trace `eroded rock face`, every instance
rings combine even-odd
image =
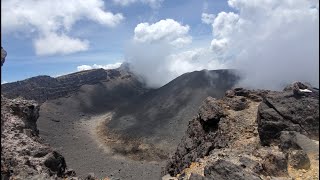
[[[312,139],[319,140],[319,90],[307,86],[299,82],[300,83],[294,83],[292,89],[288,88],[283,92],[270,93],[264,97],[263,101],[259,107],[258,116],[258,128],[261,141],[263,145],[268,145],[273,142],[278,142],[280,135],[281,131],[293,131],[298,132]],[[304,88],[307,87],[311,92],[306,93],[302,92],[297,96],[295,91],[299,91],[294,87],[300,87]]]
[[[212,98],[207,98],[200,108],[198,116],[189,122],[188,129],[184,137],[178,147],[176,152],[168,162],[166,169],[171,176],[184,175],[185,179],[191,178],[210,179],[290,179],[298,177],[307,177],[310,175],[299,174],[299,169],[310,170],[312,165],[314,169],[319,169],[318,163],[311,163],[310,156],[315,161],[314,157],[319,157],[319,148],[316,147],[319,137],[319,100],[318,90],[313,88],[306,84],[297,82],[292,85],[287,87],[281,92],[258,90],[248,90],[241,88],[237,88],[227,91],[224,98],[219,100]],[[200,174],[195,177],[189,175],[196,172]],[[288,167],[291,167],[297,170],[292,170]],[[319,175],[313,174],[314,177]]]
[[[12,110],[12,114],[15,115],[16,115],[21,118],[24,122],[25,127],[22,129],[31,129],[33,135],[37,135],[39,134],[39,130],[37,128],[37,123],[36,125],[37,120],[39,117],[39,113],[40,107],[35,101],[27,100],[21,99],[23,98],[17,98],[19,99],[14,99],[10,101],[8,101],[8,107]]]
[[[236,165],[228,161],[223,160],[219,160],[211,164],[207,165],[204,170],[204,173],[205,177],[212,179],[229,179],[246,180],[250,179],[251,180],[260,180],[259,176],[256,174],[252,172],[245,171],[243,167]]]
[[[257,130],[252,125],[255,119],[256,115],[251,119],[252,121],[248,122],[249,120],[242,117],[233,117],[230,112],[240,111],[238,105],[229,105],[239,103],[239,99],[245,98],[245,100],[240,100],[241,103],[245,102],[247,105],[244,106],[240,105],[242,110],[248,109],[248,105],[250,102],[259,101],[259,97],[258,92],[251,91],[240,88],[237,89],[227,92],[227,96],[220,100],[215,99],[211,97],[208,97],[200,108],[198,116],[189,122],[188,128],[186,133],[178,147],[176,152],[169,161],[166,168],[168,173],[173,176],[175,176],[197,159],[208,155],[214,153],[218,156],[219,152],[213,152],[213,150],[227,148],[243,137],[245,131],[248,131],[257,135]]]
[[[30,179],[74,179],[75,173],[70,173],[67,167],[63,157],[49,146],[42,143],[38,135],[39,131],[36,123],[39,116],[39,105],[34,101],[25,100],[21,98],[15,99],[8,99],[1,94],[1,179],[5,180],[8,179],[15,179],[19,180]],[[4,59],[6,55],[5,51],[2,48],[1,55],[1,66],[4,62]]]
[[[2,128],[1,135],[1,174],[2,178],[23,179],[58,179],[67,178],[72,179],[75,173],[70,175],[63,157],[58,153],[53,150],[50,146],[43,144],[38,136],[38,130],[36,124],[37,119],[39,115],[39,105],[33,101],[29,101],[21,99],[12,100],[1,96],[1,118],[2,122],[1,124]]]

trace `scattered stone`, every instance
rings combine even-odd
[[[245,169],[240,166],[236,165],[230,162],[223,160],[219,160],[215,162],[206,166],[204,169],[204,174],[206,178],[224,180],[234,179],[241,180],[248,180],[246,179],[255,180],[260,180],[259,176],[256,174],[252,172],[248,172],[244,170]]]
[[[236,97],[228,99],[226,99],[227,102],[226,103],[230,108],[236,111],[240,111],[246,109],[248,107],[248,103],[247,98],[238,96],[236,96]]]
[[[60,177],[62,176],[66,169],[66,163],[64,157],[57,152],[55,151],[54,151],[47,155],[46,161],[45,159],[44,164],[44,165],[50,169],[52,171],[56,173]]]
[[[85,177],[85,180],[95,180],[95,176],[94,173],[89,173],[87,177]]]
[[[202,106],[200,107],[199,111],[199,115],[201,119],[205,122],[210,121],[208,120],[213,121],[216,123],[218,122],[220,118],[226,116],[226,115],[222,106],[221,107],[221,103],[214,98],[210,97],[208,97],[204,102]]]
[[[191,173],[190,178],[189,176],[189,180],[207,180],[207,178],[205,178],[205,177],[195,173]]]
[[[310,167],[310,160],[307,154],[302,150],[293,150],[289,155],[289,163],[293,168],[298,169],[304,169],[308,170]]]
[[[287,167],[288,161],[285,155],[285,154],[280,151],[274,151],[267,149],[266,155],[262,158],[264,159],[262,163],[263,171],[265,175],[272,176],[288,176],[288,172]]]

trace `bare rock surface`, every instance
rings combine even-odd
[[[7,56],[7,52],[1,47],[1,67],[3,65],[5,61],[5,57]]]
[[[226,92],[225,97],[219,100],[210,97],[205,100],[199,110],[198,116],[190,121],[186,133],[175,152],[167,163],[166,170],[171,176],[184,179],[193,179],[194,173],[198,174],[196,178],[203,179],[291,179],[297,178],[316,179],[319,177],[319,162],[318,158],[319,154],[318,142],[319,128],[319,107],[318,91],[306,84],[297,82],[292,85],[287,87],[281,92],[261,90],[249,90],[241,88],[235,88]],[[296,93],[297,86],[300,93]],[[300,91],[301,87],[305,90]]]
[[[303,84],[299,82],[292,85],[294,87],[298,87],[302,86],[303,88],[307,87],[311,92],[299,94],[298,97],[295,93],[295,89],[286,88],[283,92],[270,93],[265,96],[264,99],[259,108],[258,117],[258,128],[262,143],[265,145],[269,145],[270,143],[278,141],[281,131],[295,131],[307,136],[308,137],[315,140],[319,140],[319,92],[318,90]]]
[[[36,122],[39,116],[39,105],[33,101],[29,101],[20,99],[11,100],[1,96],[1,118],[2,122],[1,124],[2,128],[1,135],[1,173],[2,179],[60,179],[67,178],[72,179],[72,177],[65,173],[68,171],[66,163],[63,157],[53,149],[43,143],[38,135],[38,130],[36,124]]]

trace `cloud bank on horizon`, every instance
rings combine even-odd
[[[251,88],[256,88],[279,89],[286,85],[295,81],[303,81],[312,83],[315,86],[319,87],[319,26],[319,1],[315,0],[298,0],[294,1],[286,0],[281,1],[275,0],[229,0],[228,5],[236,11],[234,12],[221,12],[216,15],[205,13],[201,15],[202,22],[211,25],[213,37],[211,44],[207,47],[185,50],[178,49],[174,46],[175,42],[182,42],[179,48],[183,47],[191,43],[192,39],[188,34],[190,26],[182,24],[171,19],[162,20],[153,24],[143,23],[137,25],[134,31],[134,37],[131,44],[128,48],[126,55],[127,61],[131,62],[132,69],[143,77],[148,85],[152,87],[158,87],[168,82],[174,78],[184,73],[197,70],[206,69],[235,68],[243,72],[243,79],[239,85]]]
[[[101,69],[99,68],[108,69],[115,69],[120,67],[122,63],[120,62],[118,62],[113,64],[101,65],[95,64],[91,66],[92,65],[81,65],[77,67],[77,70],[80,71],[95,69]]]

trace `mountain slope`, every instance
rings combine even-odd
[[[42,103],[48,100],[55,99],[68,96],[72,94],[80,91],[81,86],[86,85],[96,85],[101,86],[96,88],[96,94],[100,95],[104,89],[101,85],[106,84],[114,84],[119,81],[126,80],[132,85],[143,87],[144,85],[137,80],[132,73],[130,73],[123,67],[119,67],[121,68],[108,70],[100,69],[96,69],[78,72],[65,75],[54,78],[49,76],[38,76],[15,82],[3,84],[2,86],[2,93],[7,97],[11,98],[15,98],[21,96],[26,99],[39,101],[37,102]],[[128,92],[123,92],[124,96],[129,96]],[[119,91],[122,91],[121,87],[117,87]],[[109,92],[109,88],[105,91]],[[142,89],[143,93],[145,91]]]
[[[124,154],[135,154],[141,150],[141,156],[147,156],[140,147],[146,145],[146,150],[152,150],[148,153],[151,159],[156,151],[164,152],[159,158],[165,158],[166,154],[173,151],[187,128],[188,118],[195,116],[199,106],[204,99],[209,96],[218,98],[223,96],[226,90],[230,89],[237,81],[239,77],[235,75],[235,71],[231,70],[204,70],[184,74],[158,89],[149,91],[148,93],[144,94],[124,107],[118,108],[112,120],[107,125],[105,130],[110,133],[104,134],[109,137],[114,137],[118,139],[122,139],[124,143],[133,145],[131,149],[127,147],[125,150],[117,145],[114,145],[115,150]]]

